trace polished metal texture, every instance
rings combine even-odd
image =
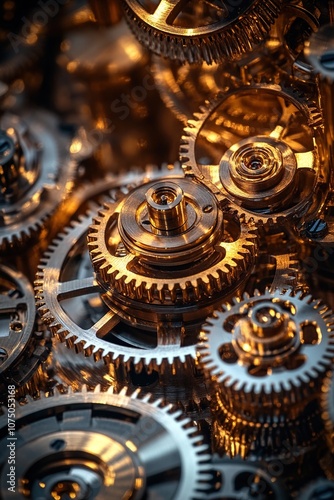
[[[225,500],[331,498],[334,478],[334,312],[334,149],[333,83],[334,0],[12,0],[0,4],[0,402],[0,497],[39,500],[126,500]]]
[[[142,397],[138,392],[127,395],[126,390],[117,396],[111,392],[101,393],[97,390],[91,393],[84,390],[78,393],[60,394],[29,403],[16,409],[16,433],[18,437],[16,470],[21,487],[16,497],[20,499],[29,497],[36,499],[69,498],[86,499],[97,498],[103,500],[114,498],[159,498],[181,500],[185,498],[201,499],[209,487],[210,469],[208,447],[203,445],[201,436],[197,435],[196,428],[189,420],[180,416],[180,412],[170,405],[163,405],[161,401],[151,402],[150,396]],[[5,482],[11,466],[7,463],[7,416],[0,418],[0,438],[2,443],[0,458],[2,469],[1,483]],[[12,492],[7,490],[1,498],[5,500],[11,498]]]

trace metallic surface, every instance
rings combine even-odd
[[[208,486],[209,470],[207,446],[202,444],[202,439],[188,419],[180,418],[180,412],[169,406],[163,406],[161,401],[150,402],[150,396],[142,397],[137,392],[128,396],[124,390],[119,396],[110,392],[102,394],[97,390],[93,393],[85,392],[63,394],[30,402],[16,410],[17,456],[16,468],[19,487],[14,497],[20,499],[29,496],[35,500],[49,498],[97,499],[118,498],[160,498],[180,500],[201,498]],[[7,418],[3,416],[0,421],[2,482],[10,469],[6,462]],[[7,490],[2,498],[13,498],[12,492]],[[59,416],[57,420],[51,414]]]

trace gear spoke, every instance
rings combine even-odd
[[[99,284],[95,281],[94,277],[87,277],[89,278],[77,279],[65,282],[58,283],[57,290],[57,297],[59,301],[98,292],[100,289]]]
[[[188,0],[161,0],[152,17],[152,21],[158,24],[165,23],[172,26],[176,18],[182,10],[184,6],[190,1]]]

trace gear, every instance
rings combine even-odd
[[[247,500],[251,499],[258,500],[288,500],[288,495],[283,486],[274,475],[270,474],[268,467],[261,463],[246,461],[239,458],[232,459],[226,458],[220,459],[215,457],[211,465],[216,477],[215,492],[206,496],[207,500]]]
[[[259,223],[275,223],[285,219],[291,223],[295,218],[317,210],[321,204],[328,189],[322,180],[329,177],[327,162],[321,160],[322,133],[320,112],[316,105],[294,91],[270,84],[253,84],[241,87],[231,87],[195,115],[196,119],[189,121],[181,142],[180,155],[187,173],[207,183],[212,183],[233,206],[241,207],[245,213]],[[228,111],[232,108],[234,116]]]
[[[69,139],[65,134],[59,132],[59,125],[57,119],[52,115],[44,111],[36,110],[25,113],[22,117],[9,114],[2,115],[0,124],[1,128],[0,137],[0,163],[1,167],[0,184],[0,250],[7,250],[14,245],[23,245],[30,239],[40,233],[46,222],[68,195],[72,186],[76,165],[68,153]]]
[[[258,408],[258,414],[256,418],[244,414],[236,413],[227,409],[219,398],[213,395],[211,403],[213,415],[212,424],[212,440],[214,450],[221,455],[227,454],[232,457],[239,455],[244,459],[258,459],[275,462],[280,462],[288,474],[289,465],[305,465],[307,455],[311,455],[312,459],[319,450],[325,451],[326,448],[322,421],[318,406],[313,401],[297,418],[287,419],[283,412],[269,422],[266,415],[261,413],[261,408]]]
[[[283,293],[278,290],[271,293],[259,294],[252,297],[246,295],[242,301],[236,300],[233,305],[229,305],[221,312],[217,312],[214,318],[209,319],[204,331],[207,335],[206,339],[199,349],[202,363],[206,372],[216,381],[216,389],[224,403],[235,412],[239,410],[257,416],[259,405],[268,417],[282,414],[283,408],[287,417],[292,416],[316,397],[326,371],[332,361],[334,353],[334,315],[328,308],[308,296],[303,297],[301,292],[294,294],[290,291]]]
[[[24,386],[28,383],[31,390],[38,385],[39,367],[41,362],[45,360],[50,350],[50,346],[44,337],[43,332],[39,331],[35,320],[36,310],[33,290],[27,279],[20,273],[6,266],[0,265],[0,310],[1,314],[0,355],[0,397],[3,402],[6,398],[7,384],[13,384],[21,389],[21,395],[29,388]]]
[[[103,291],[94,278],[93,272],[86,243],[88,229],[92,219],[91,213],[82,217],[62,234],[58,238],[42,260],[36,281],[36,299],[42,319],[59,339],[78,351],[79,358],[70,360],[67,354],[64,365],[64,353],[56,347],[48,367],[53,377],[60,382],[68,382],[68,369],[73,368],[72,383],[76,386],[84,381],[91,385],[98,382],[104,387],[112,385],[117,386],[123,383],[136,387],[145,385],[158,396],[166,397],[168,392],[169,398],[188,408],[191,401],[203,416],[203,408],[198,405],[203,399],[207,415],[207,389],[197,365],[195,346],[197,338],[198,330],[181,335],[182,323],[177,314],[162,319],[169,334],[167,338],[156,320],[150,328],[138,329],[134,317],[130,315],[128,322],[123,322],[123,312],[116,307],[108,309],[101,300],[100,295]],[[128,180],[133,188],[133,175],[129,174],[116,181],[112,190],[110,185],[100,185],[102,195],[105,187],[116,204],[124,197],[130,187]],[[178,171],[170,168],[160,171],[151,169],[136,178],[136,183],[148,183],[153,179],[160,179],[163,173],[165,181],[168,170],[174,179]],[[84,372],[78,369],[82,361],[82,351],[87,356],[93,356],[88,360],[89,365]],[[88,192],[97,197],[97,186]],[[95,368],[90,373],[91,364],[95,358]],[[107,371],[101,361],[101,357],[107,362]],[[77,200],[74,212],[79,213]],[[63,365],[57,371],[60,361]]]
[[[97,279],[114,300],[116,294],[144,303],[154,304],[176,304],[180,306],[207,301],[234,286],[251,263],[255,236],[245,223],[231,220],[229,226],[234,227],[234,240],[228,243],[223,228],[223,213],[218,207],[216,200],[206,187],[189,179],[169,179],[137,188],[118,206],[110,205],[104,210],[100,211],[88,233],[88,243],[94,268],[97,274]]]
[[[93,379],[104,386],[117,385],[124,383],[134,385],[150,384],[150,390],[165,398],[167,392],[170,400],[187,405],[192,401],[199,402],[207,397],[207,387],[203,381],[203,377],[197,366],[196,351],[196,334],[183,340],[177,335],[170,335],[169,341],[158,333],[156,324],[155,333],[137,329],[134,320],[125,325],[116,310],[110,310],[102,302],[100,296],[102,289],[94,278],[86,244],[87,232],[92,220],[90,212],[69,228],[54,243],[41,263],[35,284],[37,305],[43,321],[59,339],[80,352],[84,351],[85,355],[94,357],[97,362]],[[108,370],[103,367],[100,371],[98,366],[101,357],[107,362]],[[66,366],[62,366],[59,376],[66,381]],[[71,366],[79,367],[81,356],[76,360],[72,360]],[[148,381],[144,375],[140,381],[140,373],[143,369],[147,371]],[[84,378],[80,372],[79,382],[88,376],[91,381],[89,369]],[[78,374],[72,379],[77,385]],[[57,351],[53,362],[57,363]]]
[[[189,2],[162,0],[158,3],[153,1],[145,2],[141,0],[122,0],[126,17],[132,30],[140,42],[155,53],[164,57],[179,60],[183,62],[198,63],[204,61],[208,64],[228,59],[236,59],[246,52],[250,52],[255,45],[263,41],[281,8],[282,2],[278,0],[268,0],[265,5],[260,0],[252,0],[235,6],[228,2],[211,1]]]
[[[184,64],[154,56],[151,70],[158,90],[164,103],[185,126],[205,100],[210,100],[220,92],[234,84],[241,85],[251,80],[261,81],[263,77],[271,77],[275,79],[276,69],[273,65],[271,59],[261,52],[244,57],[239,61],[208,65],[204,63],[200,65]],[[236,110],[232,107],[226,115],[226,120],[232,121]]]
[[[16,493],[16,497],[22,499],[28,496],[35,499],[54,498],[92,499],[159,498],[178,500],[203,499],[211,478],[208,451],[190,420],[183,417],[181,413],[170,405],[164,406],[161,401],[152,401],[150,395],[143,397],[137,392],[128,396],[125,389],[119,396],[109,392],[101,394],[97,389],[94,393],[87,392],[84,387],[82,392],[59,395],[29,402],[25,406],[17,407],[15,413],[10,409],[7,414],[15,414],[16,472],[17,483],[25,486]],[[11,469],[8,460],[8,419],[6,414],[0,420],[1,450],[0,454],[1,486],[3,500],[10,499],[13,493],[7,489]]]

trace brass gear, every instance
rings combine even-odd
[[[225,221],[225,226],[232,226],[235,234],[229,234],[233,241],[226,241],[224,230],[224,216],[214,197],[206,187],[189,179],[177,178],[155,182],[136,189],[119,205],[112,204],[100,211],[89,231],[88,241],[92,262],[101,286],[111,294],[115,291],[129,298],[140,302],[184,305],[209,299],[229,289],[233,288],[252,261],[255,235],[242,217],[232,216],[229,222]]]
[[[220,2],[216,1],[185,2],[181,0],[162,0],[158,3],[153,1],[147,2],[140,0],[122,0],[125,15],[133,32],[141,43],[149,49],[159,55],[184,62],[197,63],[204,61],[209,64],[228,59],[235,59],[248,52],[265,38],[271,26],[278,15],[282,5],[281,0],[268,0],[265,4],[259,0],[252,0],[245,2],[237,2],[236,6],[227,1]]]
[[[291,221],[318,209],[324,201],[327,192],[325,183],[329,177],[328,166],[322,155],[322,145],[321,114],[316,104],[293,89],[271,84],[252,84],[243,86],[232,86],[224,92],[220,93],[214,101],[206,103],[185,128],[180,147],[180,158],[187,174],[192,175],[204,182],[213,184],[223,197],[258,223],[272,224],[285,220]],[[227,119],[229,108],[234,108],[234,114]],[[261,105],[261,112],[257,111]]]

